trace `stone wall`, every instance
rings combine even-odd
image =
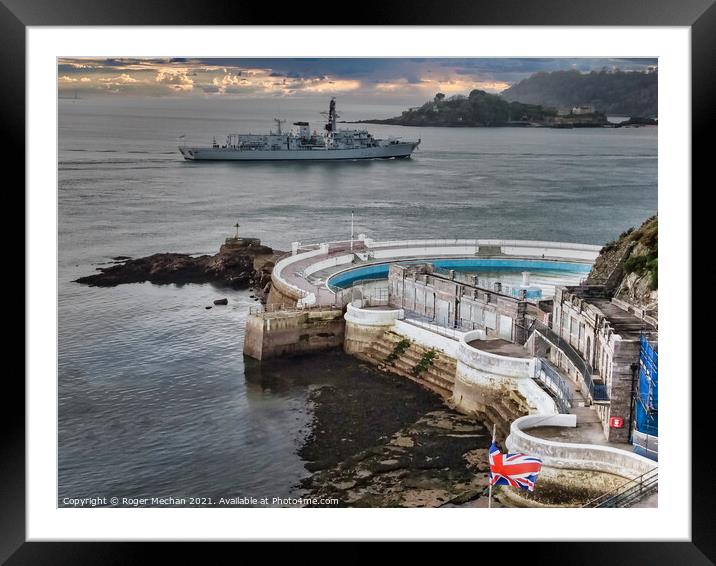
[[[244,354],[259,360],[280,356],[302,354],[325,350],[342,346],[344,341],[345,323],[342,309],[314,309],[306,310],[267,312],[250,315],[247,320],[244,344]]]
[[[359,305],[348,304],[345,316],[345,337],[343,346],[346,353],[359,356],[368,350],[375,341],[380,339],[394,324],[398,320],[404,317],[402,309],[362,309]]]
[[[610,303],[605,297],[606,292],[603,286],[594,285],[579,287],[563,287],[556,290],[553,309],[553,330],[573,347],[593,369],[595,382],[605,384],[609,401],[596,406],[607,440],[614,442],[628,442],[630,434],[635,375],[638,366],[640,346],[639,333],[628,319],[637,318],[631,313],[621,310],[617,304]],[[580,373],[558,350],[552,349],[548,358],[569,373],[576,376]],[[621,417],[624,422],[623,428],[611,428],[609,422],[611,417]],[[618,320],[623,329],[619,331]]]
[[[283,282],[272,277],[272,282],[266,301],[267,307],[295,307],[299,299],[296,295],[295,291],[287,288],[281,283]]]

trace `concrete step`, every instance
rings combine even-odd
[[[429,371],[422,372],[417,376],[413,376],[413,372],[414,364],[406,363],[401,360],[397,360],[395,363],[387,366],[389,368],[395,369],[417,378],[429,381],[446,389],[447,390],[452,391],[455,382],[449,379],[437,372],[433,371]]]
[[[397,344],[405,338],[393,332],[387,331],[380,338],[376,340],[361,354],[361,358],[374,364],[382,367],[387,371],[407,378],[422,385],[438,394],[444,398],[450,398],[454,385],[454,379],[457,363],[439,351],[431,366],[417,376],[412,375],[413,369],[422,359],[428,349],[418,344],[413,343],[394,360],[390,362],[385,361],[394,353]]]
[[[388,331],[384,335],[381,341],[377,341],[373,344],[381,349],[385,348],[388,353],[392,352],[396,344],[403,340],[403,337],[393,332]],[[403,355],[409,358],[415,356],[419,360],[428,349],[418,344],[412,343],[405,351]],[[439,363],[448,365],[456,368],[457,362],[440,351],[436,350],[437,356],[432,364],[436,365]]]
[[[364,359],[376,365],[384,368],[391,373],[405,377],[424,386],[444,398],[449,398],[452,394],[453,383],[442,376],[434,372],[424,372],[418,376],[412,375],[412,369],[415,364],[410,361],[403,360],[400,358],[396,359],[392,364],[388,364],[384,361],[388,354],[385,348],[379,346],[378,348],[371,347],[363,355]]]
[[[431,379],[427,379],[422,375],[418,377],[412,375],[410,372],[395,366],[387,366],[386,371],[411,380],[430,390],[444,398],[449,398],[452,396],[452,392],[451,388],[443,383],[437,382]]]
[[[429,350],[417,345],[412,345],[397,358],[409,364],[413,367],[421,361],[424,355]],[[437,357],[433,361],[429,369],[436,369],[442,372],[452,374],[456,371],[457,363],[443,354],[438,353]],[[385,360],[393,353],[394,349],[386,347],[384,344],[374,343],[368,350],[371,354],[380,359]]]
[[[591,407],[573,407],[571,413],[577,415],[577,420],[578,424],[598,423],[601,424],[601,421],[595,409]]]

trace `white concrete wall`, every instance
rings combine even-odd
[[[629,451],[601,445],[557,442],[543,439],[530,435],[525,431],[531,428],[542,426],[555,426],[576,427],[576,415],[529,415],[515,420],[511,425],[510,434],[506,441],[506,447],[511,452],[525,453],[540,458],[545,466],[561,469],[588,470],[610,473],[631,479],[656,468],[656,462]]]
[[[599,251],[549,246],[548,247],[506,246],[502,248],[503,254],[524,257],[533,257],[539,259],[544,255],[544,259],[561,258],[569,260],[578,260],[592,262],[596,259]]]
[[[455,394],[457,402],[467,408],[486,402],[493,395],[504,395],[505,390],[515,390],[524,398],[532,413],[550,415],[557,414],[559,411],[552,397],[535,383],[536,358],[517,358],[485,352],[471,346],[467,343],[481,337],[481,331],[472,331],[467,333],[460,339],[457,351],[457,365]]]
[[[480,246],[501,246],[502,253],[509,256],[533,258],[538,259],[544,258],[552,260],[556,258],[560,259],[593,262],[599,254],[600,246],[553,242],[539,242],[503,240],[456,240],[452,241],[438,240],[428,241],[414,240],[409,241],[371,242],[369,246],[375,259],[381,259],[429,256],[433,257],[454,256],[474,256]]]
[[[373,308],[369,309],[362,309],[358,306],[349,303],[344,317],[346,321],[355,324],[365,326],[383,326],[390,327],[394,325],[396,321],[404,318],[404,313],[403,309],[392,309],[378,310]]]
[[[419,257],[466,256],[474,256],[476,249],[475,247],[429,247],[410,247],[386,249],[377,249],[373,251],[371,255],[376,259],[402,258]]]
[[[294,263],[320,255],[325,255],[325,251],[320,248],[317,249],[288,256],[283,258],[277,262],[272,272],[280,277],[282,270]]]
[[[306,295],[307,291],[287,282],[282,276],[282,271],[294,263],[320,255],[325,255],[326,251],[320,248],[319,249],[288,256],[278,261],[272,271],[272,279],[275,281],[279,281],[281,286],[295,293],[298,297],[302,297]]]
[[[347,255],[336,256],[313,263],[305,268],[303,272],[307,276],[324,269],[341,265],[350,264],[354,258],[353,254],[345,254]]]
[[[427,329],[418,327],[414,325],[401,320],[396,320],[392,328],[393,331],[414,341],[420,345],[427,348],[434,348],[442,351],[451,357],[455,358],[457,354],[458,341],[438,334]]]
[[[466,332],[460,340],[458,355],[458,359],[466,365],[475,369],[503,376],[519,378],[531,378],[535,376],[536,366],[534,358],[518,358],[486,352],[469,345],[470,341],[481,339],[484,334],[481,330]]]
[[[559,410],[553,398],[547,393],[532,379],[523,379],[516,382],[517,390],[527,401],[530,405],[534,407],[534,413],[541,415],[555,415],[559,414]]]
[[[440,240],[414,240],[366,241],[366,247],[374,251],[374,257],[403,257],[407,255],[425,255],[430,254],[445,255],[474,254],[478,246],[501,246],[503,254],[510,255],[532,257],[539,257],[543,256],[552,258],[579,259],[589,261],[594,261],[599,253],[601,246],[585,244],[542,241],[486,239],[457,239],[451,240],[444,239]],[[391,247],[396,255],[377,251],[381,249],[386,250]]]

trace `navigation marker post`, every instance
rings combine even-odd
[[[238,221],[238,219],[236,223],[234,226],[236,229],[236,234],[235,239],[238,239],[239,235],[238,228],[239,230],[240,225]]]

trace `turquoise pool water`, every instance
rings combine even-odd
[[[547,278],[553,283],[563,280],[565,284],[572,283],[574,279],[580,279],[591,270],[591,264],[587,263],[565,262],[521,259],[485,258],[465,258],[463,259],[430,259],[400,262],[401,264],[422,263],[430,263],[436,267],[477,274],[484,277],[488,280],[503,279],[505,283],[515,284],[523,271],[529,271],[532,276]],[[377,279],[387,279],[391,262],[387,262],[349,269],[335,274],[328,279],[327,284],[333,290],[344,289],[359,281]]]

